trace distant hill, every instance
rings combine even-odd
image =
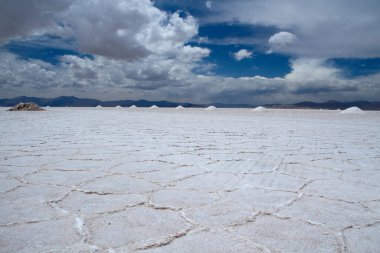
[[[94,107],[98,105],[105,107],[114,107],[119,105],[125,107],[135,105],[139,107],[149,107],[153,105],[157,105],[159,107],[175,107],[179,105],[186,107],[198,107],[203,105],[197,105],[189,103],[178,103],[166,101],[158,101],[136,100],[138,101],[130,100],[104,101],[98,100],[97,99],[79,98],[72,96],[64,96],[53,98],[45,98],[31,97],[22,96],[9,99],[0,99],[0,106],[10,107],[23,102],[34,102],[40,106],[63,107],[67,106],[70,107]]]
[[[268,107],[277,108],[293,108],[298,109],[302,108],[313,109],[328,109],[333,110],[340,109],[344,109],[355,106],[360,108],[364,110],[380,110],[380,102],[357,101],[348,102],[330,101],[319,103],[313,102],[309,102],[305,101],[307,102],[302,102],[288,105],[278,104],[267,105]]]
[[[23,102],[33,102],[43,107],[47,106],[56,107],[94,107],[98,105],[105,107],[114,107],[118,105],[125,107],[135,105],[138,107],[150,107],[153,105],[160,107],[176,107],[181,104],[184,107],[207,107],[211,105],[221,108],[251,108],[256,106],[252,104],[225,104],[221,103],[205,104],[179,103],[167,101],[129,100],[103,101],[95,99],[79,98],[72,96],[62,96],[54,98],[44,98],[20,96],[18,97],[7,99],[0,99],[0,106],[11,107]],[[349,102],[329,101],[321,103],[311,102],[303,102],[292,104],[268,104],[263,106],[270,108],[278,108],[299,109],[303,108],[308,109],[329,109],[333,110],[340,109],[345,109],[351,107],[356,106],[364,110],[380,110],[380,102],[357,101]]]

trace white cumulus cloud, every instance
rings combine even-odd
[[[76,40],[79,50],[83,52],[99,55],[116,59],[120,59],[135,60],[153,54],[166,54],[170,56],[176,55],[183,45],[198,33],[198,25],[194,18],[189,15],[183,19],[178,12],[169,14],[156,8],[150,0],[115,0],[111,2],[107,1],[91,0],[82,1],[76,0],[75,4],[72,5],[63,18],[66,29],[67,36],[73,36]]]
[[[196,20],[190,15],[181,16],[179,12],[169,13],[156,8],[151,0],[115,0],[111,1],[93,0],[62,0],[58,1],[50,0],[2,0],[0,4],[0,43],[5,43],[11,39],[27,36],[47,33],[73,39],[75,43],[76,49],[84,53],[99,55],[115,59],[135,60],[154,54],[165,55],[169,57],[176,57],[181,51],[183,46],[198,34],[198,25]]]
[[[250,51],[245,49],[242,49],[234,53],[233,54],[233,58],[234,56],[235,60],[240,61],[244,59],[251,58],[252,58],[253,52]]]
[[[295,35],[289,32],[283,31],[280,32],[275,34],[270,37],[268,41],[270,48],[270,52],[272,52],[286,50],[288,46],[296,42],[297,38]]]

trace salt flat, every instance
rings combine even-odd
[[[0,252],[132,252],[136,251],[155,252],[380,252],[380,112],[368,112],[361,114],[341,114],[337,111],[275,110],[256,112],[246,109],[219,109],[208,111],[201,109],[176,109],[76,108],[48,108],[46,112],[0,112]]]

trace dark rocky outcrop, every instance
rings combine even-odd
[[[40,107],[36,104],[31,102],[27,103],[20,103],[15,106],[12,108],[7,111],[44,111],[46,110]]]

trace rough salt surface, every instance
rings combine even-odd
[[[346,116],[334,111],[296,110],[271,110],[264,114],[252,114],[250,109],[223,109],[207,112],[202,109],[189,109],[181,111],[165,108],[153,111],[148,108],[126,111],[109,108],[98,110],[94,108],[51,108],[46,113],[38,114],[29,112],[13,113],[0,109],[0,252],[378,252],[380,245],[380,135],[380,112],[374,112]]]

